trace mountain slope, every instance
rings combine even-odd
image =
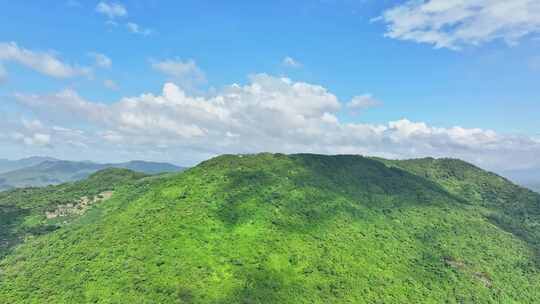
[[[55,230],[63,226],[66,221],[72,219],[72,216],[64,216],[57,219],[47,218],[47,213],[55,210],[60,206],[72,205],[84,197],[94,197],[106,192],[115,190],[119,187],[128,185],[147,176],[143,174],[123,169],[107,169],[91,175],[91,176],[83,181],[55,186],[51,186],[40,188],[29,188],[0,192],[0,257],[7,253],[9,249],[19,243],[26,237],[38,236]]]
[[[92,208],[84,215],[55,231],[29,240],[14,249],[0,262],[0,297],[10,303],[74,302],[95,303],[465,303],[537,303],[540,299],[540,277],[536,234],[521,235],[494,218],[507,215],[516,229],[528,230],[539,218],[533,211],[540,203],[540,196],[465,163],[455,161],[421,160],[416,163],[383,161],[353,156],[285,155],[260,154],[252,156],[222,156],[205,162],[180,174],[147,178],[117,189],[111,199]]]
[[[493,173],[487,172],[463,161],[452,159],[437,159],[428,158],[415,160],[397,161],[383,161],[387,163],[440,184],[446,191],[463,199],[468,203],[479,207],[484,216],[500,227],[507,230],[516,236],[522,238],[540,248],[540,232],[538,228],[540,224],[540,195],[529,190],[513,184],[506,179]]]
[[[116,164],[101,164],[90,162],[79,162],[55,160],[53,161],[45,161],[33,166],[27,167],[21,169],[0,174],[0,191],[12,188],[31,187],[40,187],[50,185],[55,185],[67,182],[77,181],[83,179],[96,172],[108,168],[122,168],[144,173],[151,174],[180,171],[184,169],[167,163],[162,163],[139,161],[134,161]]]

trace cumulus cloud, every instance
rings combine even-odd
[[[17,144],[21,146],[23,151],[31,154],[43,152],[43,148],[48,150],[57,148],[61,151],[66,151],[70,149],[72,153],[81,153],[84,149],[88,149],[88,144],[93,145],[97,145],[100,141],[94,140],[91,136],[87,136],[85,132],[81,130],[63,127],[54,125],[50,127],[41,121],[36,119],[21,119],[15,120],[9,118],[0,121],[0,127],[4,130],[9,130],[0,134],[0,141],[7,148],[14,148]]]
[[[91,119],[96,121],[102,119],[108,114],[106,105],[90,102],[85,100],[81,97],[74,90],[66,89],[55,94],[49,95],[23,94],[17,92],[14,96],[16,101],[22,105],[33,110],[38,114],[46,118],[51,119],[61,118],[62,121],[69,120]]]
[[[478,45],[500,39],[511,45],[519,42],[519,40],[529,35],[536,35],[540,33],[540,2],[536,0],[447,0],[411,0],[387,10],[379,17],[374,19],[387,23],[386,37],[423,43],[432,44],[436,48],[458,49],[467,45]]]
[[[112,60],[107,56],[103,54],[99,53],[92,52],[87,55],[91,56],[95,61],[95,65],[102,68],[110,68],[112,65]]]
[[[206,83],[206,78],[205,74],[197,65],[194,60],[190,59],[185,61],[178,59],[167,59],[167,60],[152,62],[152,68],[164,74],[169,77],[169,80],[179,83],[183,86],[188,88],[192,88],[204,83]]]
[[[124,17],[128,14],[127,10],[122,4],[113,2],[108,2],[102,1],[97,4],[96,8],[96,12],[97,12],[106,16],[110,19],[113,19],[117,17]]]
[[[38,120],[26,120],[22,119],[21,122],[21,127],[13,131],[9,134],[9,138],[15,141],[22,143],[27,146],[46,146],[50,145],[51,141],[51,137],[49,133],[44,133],[44,127],[42,123]]]
[[[376,99],[370,94],[363,94],[365,95],[354,96],[348,104],[347,102],[347,108],[348,108],[354,111],[359,111],[375,107],[382,105],[382,104],[383,103]]]
[[[292,58],[293,57],[285,56],[287,57],[283,58],[282,63],[283,66],[293,68],[298,68],[302,67],[302,64],[298,61]]]
[[[352,123],[342,121],[337,117],[341,107],[337,97],[322,86],[262,74],[253,76],[247,85],[232,84],[210,97],[192,97],[175,84],[166,82],[161,93],[157,95],[149,93],[123,99],[111,104],[103,104],[86,101],[75,92],[68,90],[48,96],[26,95],[16,95],[19,103],[58,126],[73,128],[82,124],[93,133],[77,140],[94,149],[110,150],[116,148],[124,151],[189,155],[191,162],[222,153],[249,153],[265,151],[290,153],[303,152],[338,154],[348,153],[400,158],[431,156],[440,157],[458,157],[489,168],[505,168],[510,165],[528,166],[539,165],[540,140],[531,137],[501,134],[489,130],[459,127],[443,128],[403,119],[382,124]]]
[[[139,25],[133,22],[129,22],[125,24],[127,28],[131,33],[138,34],[145,36],[147,36],[151,34],[152,32],[152,30],[145,28],[140,27]]]
[[[0,42],[0,61],[10,61],[18,63],[34,70],[40,73],[57,78],[68,78],[78,76],[89,76],[91,73],[91,69],[86,67],[73,66],[60,60],[52,53],[33,51],[19,47],[15,42]]]
[[[25,139],[25,143],[31,145],[40,145],[40,146],[44,145],[48,145],[50,142],[50,136],[49,134],[35,133],[32,137],[26,138]]]

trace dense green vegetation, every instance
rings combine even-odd
[[[57,220],[48,220],[45,215],[47,211],[53,210],[59,206],[73,203],[85,196],[92,197],[108,190],[115,190],[118,186],[127,184],[145,177],[145,175],[124,169],[107,169],[91,175],[87,180],[42,188],[26,188],[0,192],[0,258],[4,255],[10,248],[26,238],[51,232],[61,227],[67,219]]]
[[[407,161],[391,161],[350,156],[260,154],[248,156],[220,156],[182,173],[151,177],[119,178],[113,197],[65,225],[31,238],[18,246],[9,248],[7,255],[0,261],[0,299],[8,303],[538,303],[540,299],[540,271],[537,226],[539,219],[540,195],[514,185],[502,178],[460,161],[427,159]],[[1,194],[0,203],[9,227],[22,227],[18,219],[28,220],[30,213],[85,194],[79,191],[68,199],[53,200],[66,187],[73,189],[95,189],[96,194],[115,183],[96,178],[93,186],[81,186],[92,179],[83,182],[49,189],[48,194],[23,198],[25,189]]]
[[[514,185],[507,180],[492,173],[487,172],[463,161],[452,159],[445,159],[437,160],[429,158],[425,159],[402,161],[384,161],[388,164],[393,165],[440,184],[447,191],[463,199],[469,204],[482,207],[478,209],[482,214],[500,227],[511,232],[515,236],[525,239],[530,244],[534,245],[535,250],[540,250],[540,195],[524,188]]]

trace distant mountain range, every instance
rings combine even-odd
[[[38,187],[52,185],[81,180],[98,171],[108,168],[122,168],[144,173],[149,174],[154,174],[170,172],[178,172],[186,169],[167,163],[135,161],[113,164],[103,164],[86,161],[68,161],[45,157],[32,157],[14,161],[4,160],[0,160],[0,191],[16,188],[27,187]]]
[[[46,161],[54,161],[58,160],[53,158],[47,157],[28,157],[30,158],[26,158],[18,160],[14,160],[0,159],[0,174],[3,173],[20,169],[29,167],[34,166]]]
[[[502,175],[508,178],[517,184],[523,186],[540,193],[540,168],[532,168],[534,169],[512,170],[503,172]]]

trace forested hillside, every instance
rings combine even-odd
[[[92,199],[110,191],[114,191],[117,187],[126,186],[146,176],[142,174],[123,169],[107,169],[92,175],[84,181],[40,188],[26,188],[0,192],[0,258],[10,249],[21,242],[26,238],[31,238],[57,230],[79,216],[75,213],[53,218],[46,215],[54,212],[61,206],[75,205],[84,197]]]
[[[0,298],[9,303],[538,303],[540,299],[539,220],[540,195],[512,184],[505,179],[458,160],[432,159],[393,161],[352,156],[259,154],[255,155],[225,155],[204,162],[182,173],[146,177],[123,171],[102,172],[82,182],[36,190],[20,190],[3,193],[0,199],[7,225],[9,244],[0,263]],[[58,216],[59,207],[85,196],[91,197],[112,190],[112,197],[90,206],[86,211],[65,217]],[[46,211],[57,215],[50,224]],[[31,231],[39,226],[39,234]]]

